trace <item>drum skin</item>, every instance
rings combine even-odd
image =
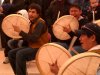
[[[59,68],[70,58],[71,58],[71,54],[63,47],[57,44],[53,43],[48,43],[44,45],[38,50],[38,52],[36,56],[36,63],[41,75],[56,75],[52,73],[50,69],[50,66],[48,65],[55,63],[57,60],[57,64]]]
[[[53,25],[53,32],[56,38],[60,39],[61,40],[66,40],[71,38],[69,34],[67,32],[63,31],[64,27],[68,28],[68,30],[70,26],[71,31],[76,32],[74,31],[78,30],[79,26],[78,20],[73,16],[69,15],[64,15],[66,16],[63,16],[56,20],[54,24]]]
[[[17,38],[21,38],[21,36],[19,36],[19,33],[15,31],[14,30],[13,25],[18,26],[19,26],[21,30],[27,33],[29,32],[29,26],[30,28],[29,23],[29,22],[26,18],[21,15],[16,14],[13,14],[9,15],[3,19],[2,25],[2,29],[5,34],[10,37],[16,39]]]
[[[83,53],[76,55],[72,57],[67,61],[65,63],[60,69],[58,73],[58,75],[96,75],[98,67],[99,67],[100,61],[100,55],[96,53],[90,52],[87,52]]]
[[[96,21],[93,22],[100,26],[100,20],[96,20]]]

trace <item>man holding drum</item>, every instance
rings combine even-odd
[[[86,18],[82,16],[82,12],[81,7],[75,4],[73,4],[70,6],[69,13],[70,15],[74,16],[77,20],[79,24],[79,30],[84,24],[88,23],[88,19],[86,19]],[[75,32],[71,31],[71,27],[72,29],[73,27],[68,26],[70,27],[67,26],[63,28],[63,31],[67,33],[71,36],[71,39],[66,40],[64,41],[59,41],[59,43],[57,43],[68,49],[70,45],[71,40],[72,40],[73,36],[75,36]],[[78,52],[79,53],[85,52],[83,51],[85,50],[80,47],[80,43],[79,40],[76,40],[75,44],[74,45],[73,50]],[[71,53],[72,55],[76,55],[75,54],[72,50]],[[71,21],[70,24],[72,23]],[[74,25],[75,27],[75,24]]]
[[[96,49],[97,54],[99,52],[100,53],[99,49],[100,51],[100,34],[99,36],[100,32],[100,28],[97,24],[93,23],[89,23],[85,24],[84,26],[82,26],[81,30],[76,31],[80,33],[77,34],[80,35],[80,38],[79,38],[82,48],[87,51],[91,51],[95,52]],[[57,74],[59,70],[59,69],[56,62],[55,63],[55,64],[50,65],[51,70],[54,74],[55,72],[55,75],[57,75]]]
[[[82,26],[81,31],[80,30],[81,35],[79,39],[81,44],[82,48],[87,51],[89,50],[93,50],[94,46],[96,49],[99,48],[100,50],[100,44],[99,46],[100,42],[100,34],[99,36],[100,32],[100,28],[97,24],[91,23],[87,23],[86,25]],[[96,47],[97,47],[98,48],[96,48]]]
[[[29,46],[27,47],[25,47],[14,49],[10,51],[9,50],[8,56],[11,66],[13,70],[16,75],[26,75],[26,61],[29,61],[35,59],[35,56],[39,48],[44,44],[48,42],[48,34],[47,27],[43,19],[41,17],[40,19],[41,10],[40,6],[36,4],[31,4],[28,9],[29,18],[31,22],[30,29],[28,34],[24,32],[21,30],[20,29],[18,26],[13,26],[15,31],[19,33],[20,36],[22,36],[23,40],[27,41]]]

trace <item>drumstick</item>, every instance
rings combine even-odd
[[[73,47],[74,44],[77,38],[78,37],[74,36],[69,46],[68,52],[69,51],[70,52],[72,47]],[[78,52],[74,50],[72,51],[77,54],[78,54]]]
[[[95,11],[93,9],[92,14],[93,12],[93,23],[95,20]]]
[[[58,11],[58,13],[57,20],[60,16],[60,11]]]

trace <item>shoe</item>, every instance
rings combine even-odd
[[[9,62],[9,61],[8,57],[5,57],[5,61],[4,59],[3,64],[8,64]]]

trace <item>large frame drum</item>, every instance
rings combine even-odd
[[[64,16],[63,16],[58,19],[57,19],[53,25],[53,32],[56,38],[60,39],[61,40],[66,40],[71,38],[69,34],[67,32],[63,31],[64,27],[69,29],[70,27],[71,31],[75,32],[77,29],[78,31],[79,25],[78,21],[74,16],[70,15],[66,15]]]
[[[36,63],[41,75],[56,75],[52,73],[50,69],[50,64],[54,64],[57,60],[57,64],[59,68],[70,58],[71,58],[71,54],[63,47],[57,44],[53,43],[48,43],[44,45],[39,49],[39,50],[36,56]]]
[[[25,32],[28,33],[29,31],[30,25],[29,27],[29,22],[26,18],[21,15],[17,14],[12,14],[10,15],[9,15],[3,19],[2,25],[2,29],[6,35],[12,38],[16,39],[17,38],[21,38],[21,36],[19,36],[19,33],[15,31],[14,30],[13,26],[16,25],[14,26],[19,26],[20,29]]]
[[[82,53],[74,56],[67,61],[66,62],[60,69],[58,73],[58,75],[96,75],[98,67],[99,67],[100,61],[100,55],[96,53],[90,52],[84,52],[86,53]]]

